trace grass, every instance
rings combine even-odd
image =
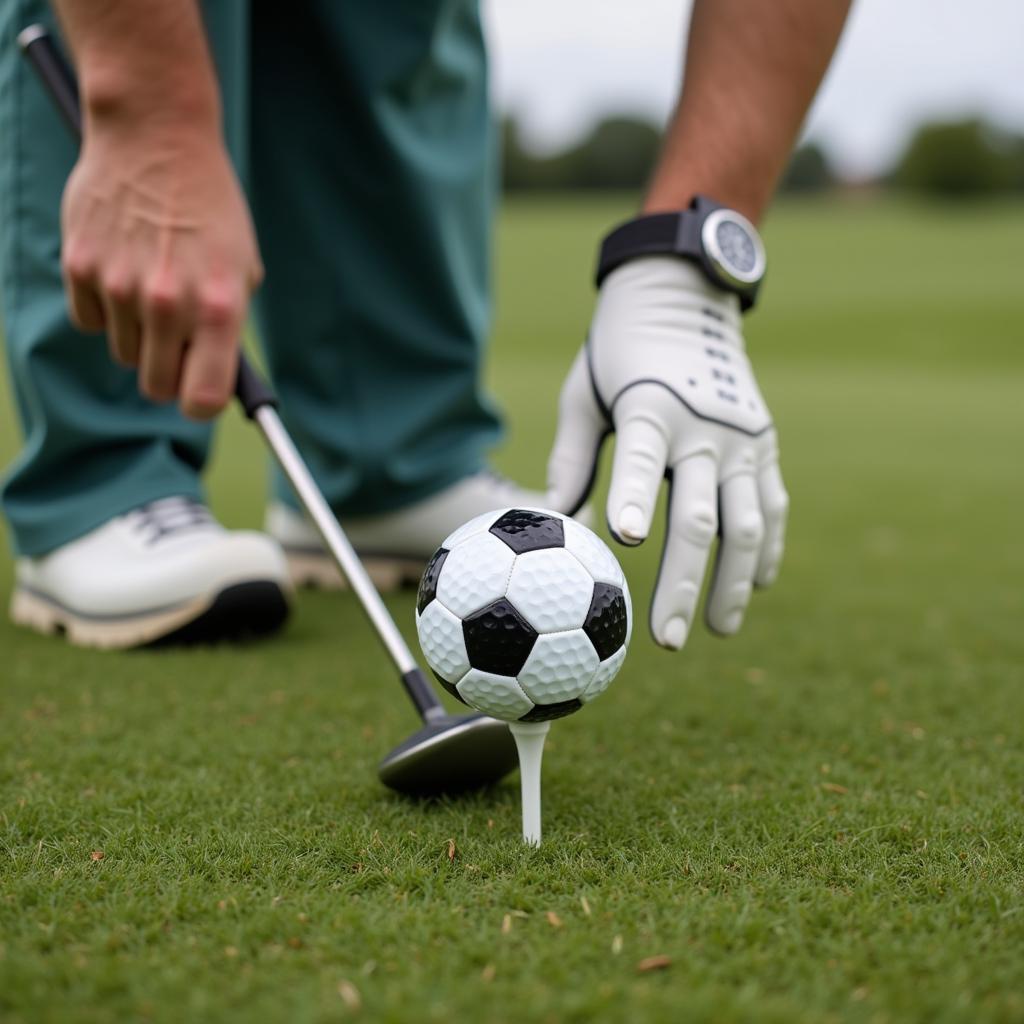
[[[742,635],[726,642],[696,632],[682,656],[658,651],[641,630],[620,679],[600,702],[553,728],[546,759],[545,846],[533,853],[518,842],[516,783],[456,804],[409,805],[375,783],[375,760],[415,724],[349,596],[306,594],[280,640],[247,649],[113,655],[79,652],[0,624],[0,1010],[2,1021],[442,1021],[1024,1021],[1024,754],[1024,552],[1019,529],[1024,504],[1020,255],[1024,207],[781,206],[766,229],[773,263],[763,308],[750,319],[748,341],[779,424],[793,511],[787,562],[777,588],[757,596]],[[587,325],[593,240],[628,207],[613,200],[513,202],[501,221],[499,313],[491,377],[513,428],[498,465],[532,484],[541,482],[560,379]],[[232,414],[211,479],[214,506],[228,523],[254,526],[261,518],[264,458],[256,437]],[[622,556],[643,618],[657,554],[654,544]],[[2,410],[0,456],[8,460],[17,446],[9,412]],[[412,599],[405,594],[390,603],[411,638]],[[665,970],[637,971],[652,955],[672,958]]]

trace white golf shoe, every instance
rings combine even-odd
[[[466,478],[437,494],[394,512],[374,516],[345,518],[341,524],[379,590],[389,591],[418,583],[426,563],[443,539],[465,521],[491,510],[511,506],[545,507],[545,493],[531,491],[489,472],[482,472]],[[280,502],[274,502],[267,508],[265,531],[282,545],[294,585],[335,589],[346,586],[314,527],[303,514]]]
[[[291,588],[284,556],[278,544],[260,532],[225,530],[202,504],[186,497],[170,497],[146,504],[41,557],[18,559],[10,612],[13,622],[46,633],[63,633],[71,643],[84,647],[127,648],[160,643],[214,642],[266,634],[280,626],[287,616]]]

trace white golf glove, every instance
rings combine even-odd
[[[603,283],[588,339],[573,365],[561,392],[558,430],[548,469],[549,502],[557,509],[578,509],[592,487],[600,445],[610,432],[617,433],[607,515],[610,530],[623,544],[637,545],[647,537],[661,480],[669,478],[669,522],[649,619],[654,640],[666,648],[681,649],[690,631],[713,540],[721,538],[705,613],[708,628],[725,635],[739,630],[754,585],[766,586],[776,578],[783,550],[788,499],[779,470],[776,433],[744,349],[738,298],[712,285],[696,265],[669,255],[634,259],[611,272]]]

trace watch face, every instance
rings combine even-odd
[[[705,220],[701,234],[705,253],[713,268],[728,284],[740,287],[755,285],[763,277],[765,268],[765,255],[763,245],[755,228],[746,218],[732,210],[719,209],[712,212]]]
[[[722,220],[718,225],[715,233],[724,262],[741,273],[748,274],[755,269],[757,254],[752,238],[739,224],[732,220]]]

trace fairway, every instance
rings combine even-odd
[[[781,204],[765,226],[770,263],[762,304],[749,320],[748,348],[777,421],[792,506],[788,550],[778,585],[755,596],[743,632],[725,641],[697,629],[681,655],[657,650],[644,628],[659,543],[619,553],[633,592],[639,628],[621,674],[606,695],[578,715],[553,725],[545,757],[545,845],[534,852],[519,841],[518,779],[459,803],[409,804],[376,782],[376,761],[417,723],[350,595],[303,593],[284,636],[256,647],[147,654],[86,653],[0,625],[0,1022],[243,1021],[531,1022],[590,1021],[1024,1021],[1024,544],[1020,543],[1024,497],[1024,291],[1020,288],[1024,205],[924,206],[832,201]],[[588,326],[594,241],[632,208],[625,199],[550,198],[506,203],[498,235],[496,340],[488,376],[508,415],[509,435],[495,465],[527,484],[542,485],[561,379]],[[261,523],[266,460],[258,439],[233,411],[225,418],[210,486],[213,508],[231,526]],[[18,444],[6,386],[0,399],[0,462],[9,463]],[[412,594],[388,602],[414,643]],[[0,584],[7,595],[12,565],[1,555]]]

